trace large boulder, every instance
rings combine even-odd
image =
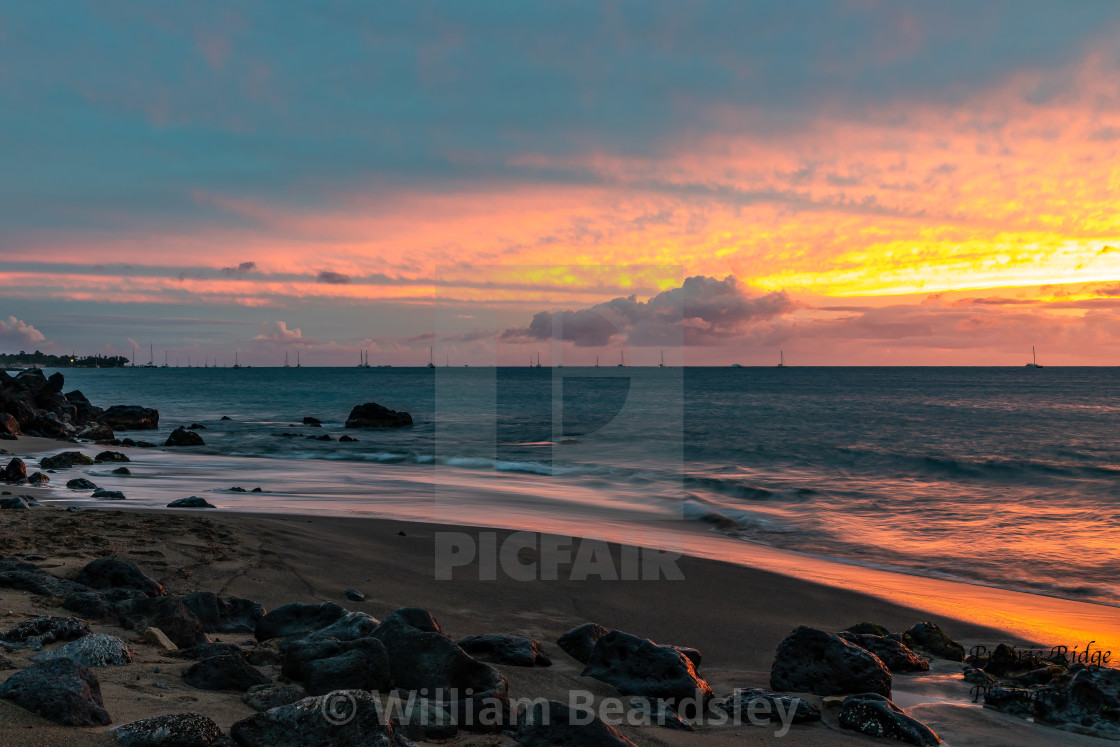
[[[370,402],[354,406],[345,423],[346,428],[395,428],[413,425],[412,416],[406,412],[392,410],[374,402]]]
[[[74,478],[67,481],[66,486],[67,488],[77,490],[90,491],[98,489],[98,486],[94,483],[86,478]]]
[[[124,747],[223,747],[228,743],[217,724],[206,716],[195,713],[180,713],[147,718],[128,723],[111,730],[118,743]]]
[[[165,443],[165,446],[203,446],[205,443],[201,436],[196,432],[180,426],[170,433]]]
[[[106,423],[90,423],[79,429],[75,436],[78,438],[96,442],[103,441],[111,441],[114,437],[114,433]]]
[[[66,451],[50,456],[44,457],[40,459],[40,469],[67,469],[77,465],[90,465],[94,464],[94,458],[77,451]]]
[[[132,653],[125,642],[119,638],[105,634],[93,634],[84,636],[52,651],[35,656],[36,661],[47,661],[66,657],[83,666],[90,667],[121,666],[132,662]]]
[[[961,644],[953,640],[936,624],[932,622],[921,622],[914,625],[903,634],[903,641],[912,648],[918,648],[936,657],[958,662],[963,662],[965,658],[965,649]]]
[[[699,697],[706,701],[713,697],[712,688],[698,673],[692,660],[676,647],[656,644],[652,641],[613,629],[598,640],[582,674],[611,684],[625,695],[638,695],[666,700],[672,703],[680,700]]]
[[[24,647],[36,650],[41,649],[44,644],[78,639],[91,633],[89,625],[81,619],[70,617],[43,616],[21,622],[1,635],[0,639],[12,647]]]
[[[117,451],[107,450],[99,453],[94,457],[95,463],[122,462],[131,462],[130,458],[126,455]]]
[[[557,645],[575,659],[583,664],[587,663],[598,640],[609,631],[601,625],[589,622],[575,627],[563,634],[557,641]]]
[[[288,705],[308,697],[306,690],[298,684],[270,684],[253,686],[242,696],[242,702],[257,711],[266,711],[279,706]]]
[[[813,704],[802,698],[758,688],[735,689],[734,691],[720,702],[720,707],[731,715],[736,723],[741,723],[745,719],[749,719],[751,714],[765,715],[770,721],[780,721],[792,712],[792,723],[804,723],[822,720],[822,712]]]
[[[189,497],[175,500],[166,505],[167,507],[178,508],[206,508],[211,509],[216,507],[203,498],[196,496]]]
[[[160,629],[179,648],[189,648],[209,641],[200,621],[184,604],[181,598],[173,597],[146,597],[142,599],[125,600],[115,604],[121,626],[141,633],[150,627]]]
[[[538,666],[551,666],[551,660],[544,651],[539,641],[518,633],[511,634],[493,634],[468,636],[457,641],[461,648],[469,654],[482,661],[492,663],[527,667]]]
[[[159,414],[157,410],[134,405],[114,405],[96,416],[97,422],[104,423],[114,430],[154,430],[158,428]]]
[[[19,421],[12,415],[6,412],[0,412],[0,433],[12,436],[18,436],[21,432]]]
[[[837,636],[802,625],[789,634],[779,645],[771,673],[770,686],[772,690],[788,692],[807,692],[822,696],[868,692],[889,696],[891,691],[891,673],[879,658],[872,653]]]
[[[105,710],[97,677],[89,668],[77,664],[72,660],[63,658],[34,664],[15,673],[0,685],[0,697],[48,719],[64,725],[81,727],[108,725],[112,720]]]
[[[313,604],[291,603],[279,607],[264,615],[256,627],[254,634],[258,642],[276,638],[307,634],[325,627],[337,621],[348,614],[348,610],[333,602],[322,602]]]
[[[365,645],[335,656],[318,659],[310,662],[306,665],[304,679],[307,690],[312,695],[323,695],[336,690],[356,689],[370,691],[388,691],[391,679],[389,660],[383,644],[375,639],[368,639],[372,645]]]
[[[198,592],[181,597],[186,608],[198,618],[206,633],[245,633],[252,634],[265,614],[264,606],[251,600],[236,597],[222,598],[212,592]]]
[[[268,684],[272,681],[261,671],[248,663],[244,656],[222,654],[198,661],[182,673],[182,679],[187,684],[200,689],[221,691],[230,690],[243,692],[254,686]]]
[[[329,625],[315,630],[307,635],[306,639],[323,638],[332,638],[342,641],[347,641],[370,636],[379,626],[381,622],[364,612],[350,612]]]
[[[115,588],[134,589],[142,592],[149,596],[163,596],[165,591],[161,584],[147,576],[140,568],[130,561],[125,561],[114,558],[100,558],[89,563],[76,575],[75,580],[93,589],[108,589]]]
[[[23,460],[15,456],[9,461],[4,470],[2,476],[3,480],[10,483],[19,483],[25,480],[27,476],[26,466]]]
[[[115,607],[116,603],[126,600],[144,599],[148,596],[141,591],[133,589],[113,589],[81,591],[65,596],[62,607],[84,618],[92,620],[117,622],[118,615]]]
[[[29,501],[27,496],[21,495],[19,496],[6,496],[0,497],[0,509],[7,510],[26,510],[31,508],[31,501]]]
[[[230,730],[230,735],[236,743],[245,747],[274,747],[278,745],[304,745],[318,747],[402,747],[395,737],[393,728],[388,719],[383,717],[381,704],[372,693],[361,690],[341,690],[322,696],[306,698],[289,705],[279,706],[234,723]]]
[[[87,423],[101,413],[104,409],[94,406],[80,390],[74,390],[64,395],[68,403],[73,409],[73,422],[77,425],[82,425]]]
[[[1038,698],[1034,700],[1032,714],[1036,722],[1089,734],[1100,737],[1120,741],[1120,670],[1114,668],[1075,665],[1073,677],[1068,681],[1049,686],[1040,691],[1027,691]]]
[[[518,718],[518,729],[514,737],[518,745],[526,747],[536,747],[544,745],[551,747],[637,747],[634,743],[593,713],[576,713],[565,704],[555,701],[543,702],[536,700]]]
[[[841,728],[857,731],[865,735],[896,740],[925,747],[932,747],[941,743],[941,739],[923,723],[909,716],[889,699],[877,693],[863,693],[850,696],[844,700],[838,718]]]

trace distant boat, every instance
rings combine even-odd
[[[616,365],[619,367],[624,367],[625,365],[624,351],[620,351],[620,363]]]
[[[165,361],[163,365],[162,364],[162,368],[169,368],[168,359],[168,354],[166,350],[165,353]]]
[[[434,354],[434,346],[430,346],[430,352],[429,361],[427,365],[427,369],[434,369],[435,367],[433,358]]]
[[[785,367],[784,360],[784,351],[780,351],[780,361],[777,367],[782,368],[780,367]]]
[[[540,361],[540,355],[538,351],[537,356],[537,358],[536,363],[534,367],[538,369],[542,367]]]
[[[286,368],[290,368],[289,360],[289,356],[288,352],[285,352],[285,361],[283,367]]]
[[[239,352],[235,351],[235,363],[233,367],[235,369],[240,369],[241,367],[239,363],[238,353]]]
[[[1026,364],[1026,368],[1034,368],[1038,369],[1043,367],[1042,365],[1037,363],[1037,358],[1035,348],[1032,344],[1032,362]]]
[[[597,368],[599,367],[599,357],[597,354],[596,357],[594,367]]]
[[[300,353],[297,349],[297,363],[296,367],[299,368],[301,367],[300,357]]]
[[[665,368],[664,356],[663,349],[661,352],[660,359],[659,368]]]

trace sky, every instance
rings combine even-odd
[[[305,365],[354,365],[365,350],[373,364],[423,365],[430,355],[456,363],[589,363],[595,358],[708,365],[793,363],[803,365],[1023,365],[1034,346],[1049,365],[1120,365],[1120,5],[1114,2],[817,2],[288,2],[158,3],[0,0],[0,351],[115,353],[160,359],[278,365],[298,350]]]

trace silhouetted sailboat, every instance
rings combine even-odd
[[[235,363],[233,367],[235,369],[240,369],[241,367],[239,363],[238,351],[235,351]]]
[[[285,352],[285,361],[283,366],[284,368],[288,368],[290,367],[289,360],[289,356],[288,352]]]
[[[301,367],[300,357],[300,353],[297,349],[297,363],[296,367],[299,368]]]
[[[784,351],[780,351],[780,361],[777,367],[785,367],[784,360]]]
[[[660,354],[660,357],[659,368],[665,368],[664,356],[663,349]]]
[[[433,358],[434,356],[434,346],[430,346],[430,352],[429,361],[426,368],[432,369],[436,368],[435,367]]]
[[[598,368],[599,366],[599,357],[600,356],[596,355],[594,368],[595,367]]]
[[[625,365],[624,350],[620,350],[620,363],[616,365],[619,367],[624,367]]]
[[[1026,364],[1026,368],[1042,368],[1043,366],[1037,363],[1037,358],[1036,353],[1035,346],[1032,345],[1032,362]]]
[[[541,368],[540,357],[539,351],[537,354],[537,358],[535,366],[535,368]]]

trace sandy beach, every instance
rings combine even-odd
[[[0,544],[7,559],[28,559],[58,577],[70,576],[92,559],[111,556],[131,560],[174,595],[203,590],[256,600],[270,610],[289,602],[333,601],[381,619],[396,607],[417,606],[429,609],[453,638],[474,634],[520,632],[541,640],[553,662],[551,668],[498,667],[509,678],[511,695],[567,700],[567,692],[577,688],[608,697],[614,689],[579,674],[583,666],[554,645],[564,631],[590,620],[660,642],[699,648],[704,656],[700,671],[718,694],[740,687],[766,687],[777,644],[798,624],[833,631],[868,620],[898,631],[932,618],[963,645],[1030,642],[1006,631],[933,613],[944,611],[935,598],[923,606],[910,597],[902,604],[863,592],[857,569],[852,568],[848,590],[758,568],[703,558],[685,557],[679,561],[683,581],[568,580],[563,566],[557,581],[479,580],[476,566],[458,568],[454,581],[434,581],[435,538],[438,532],[478,533],[478,528],[387,520],[200,512],[82,509],[74,513],[51,507],[0,515]],[[951,744],[1026,745],[1097,743],[1101,741],[1036,726],[971,704],[957,663],[936,661],[929,674],[896,676],[893,697]],[[254,712],[235,694],[198,691],[179,680],[186,663],[142,642],[131,632],[123,634],[136,653],[133,665],[98,669],[106,707],[116,725],[151,715],[191,711],[206,713],[224,729]],[[797,726],[780,738],[768,726],[703,727],[689,734],[655,727],[619,727],[624,734],[640,745],[733,744],[744,740],[790,744],[869,744],[869,738],[841,730],[826,707],[824,722]],[[113,744],[105,729],[60,727],[0,700],[0,734],[11,744]],[[51,600],[5,589],[0,592],[0,620],[5,628],[34,615],[65,614]],[[513,744],[509,737],[460,734],[453,744]],[[60,444],[22,438],[15,446],[25,453]],[[343,592],[353,586],[368,595],[364,602],[349,602]],[[93,625],[95,631],[122,635],[120,628]],[[26,651],[8,655],[19,666],[26,664]],[[215,639],[238,641],[246,636],[219,636]]]

